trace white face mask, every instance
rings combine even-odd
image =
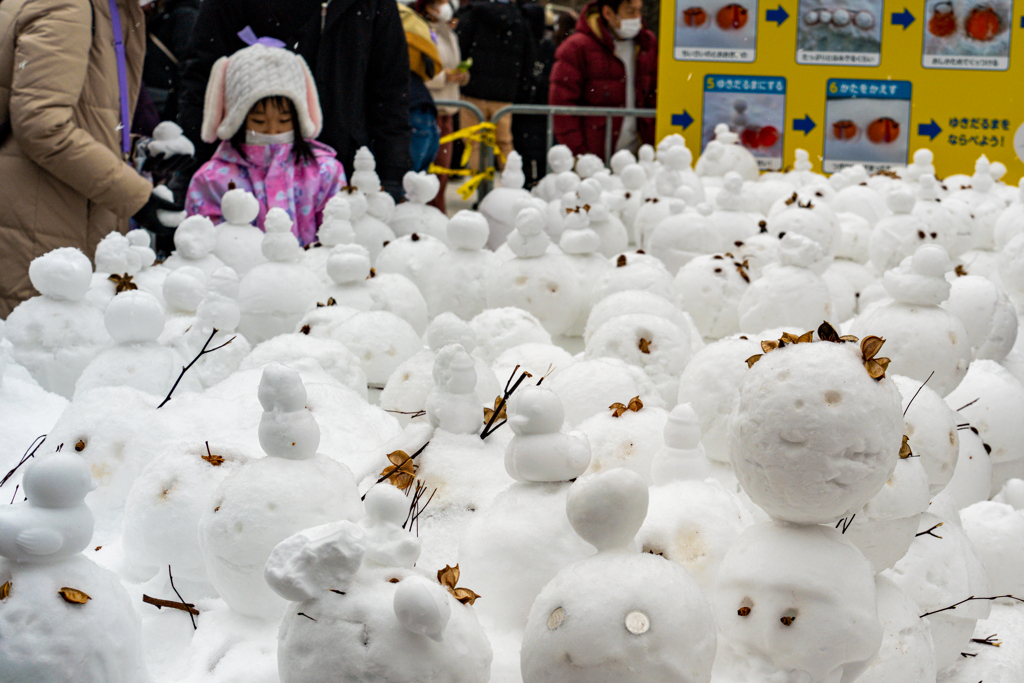
[[[245,136],[245,144],[262,146],[269,145],[292,144],[294,140],[295,131],[293,130],[277,134],[266,134],[246,129]]]
[[[441,23],[447,23],[451,21],[454,13],[451,4],[446,3],[437,9],[436,14],[437,21]]]
[[[634,19],[620,19],[620,25],[615,31],[620,38],[627,40],[635,38],[640,32],[642,28],[642,21],[639,17]]]

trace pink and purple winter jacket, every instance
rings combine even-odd
[[[303,246],[315,242],[317,229],[322,221],[322,213],[327,201],[346,185],[345,173],[332,148],[316,141],[309,142],[315,158],[314,162],[296,163],[291,144],[259,145],[243,145],[244,159],[228,141],[222,141],[211,159],[201,166],[192,179],[188,189],[185,208],[188,215],[205,215],[215,223],[222,223],[221,198],[229,189],[229,183],[254,194],[261,206],[256,224],[263,230],[267,210],[275,207],[284,209],[294,221],[292,230]]]

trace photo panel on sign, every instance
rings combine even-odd
[[[982,2],[963,0],[926,0],[923,27],[923,48],[922,63],[925,68],[975,70],[1005,70],[1009,69],[1010,47],[1014,17],[1012,0],[986,0]]]
[[[883,16],[883,0],[800,0],[797,21],[797,64],[859,66],[879,66],[881,59],[881,43]]]
[[[829,174],[855,164],[861,164],[869,171],[887,170],[907,164],[911,132],[910,123],[912,87],[910,81],[878,81],[855,79],[830,79],[826,86],[826,99],[823,170]]]
[[[777,77],[744,76],[709,74],[704,79],[701,150],[705,149],[708,143],[715,138],[715,128],[720,124],[727,124],[731,132],[737,135],[740,143],[753,154],[761,170],[781,170],[783,166],[783,154],[785,125],[786,79]]]
[[[753,62],[756,57],[756,47],[758,16],[758,0],[675,0],[674,40],[674,59],[682,61]]]

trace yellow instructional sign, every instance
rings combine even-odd
[[[973,172],[974,162],[982,153],[1008,167],[1006,182],[1015,182],[1024,172],[1024,0],[982,0],[921,0],[905,2],[870,0],[662,0],[659,64],[658,137],[681,132],[696,157],[714,136],[716,126],[726,123],[758,160],[761,170],[779,170],[792,162],[796,148],[805,148],[828,174],[858,162],[873,171],[906,165],[917,148],[932,148],[938,176]]]

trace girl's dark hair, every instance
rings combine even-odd
[[[261,105],[266,107],[268,103],[273,103],[277,109],[288,112],[292,117],[294,133],[293,152],[297,163],[311,163],[316,160],[308,141],[302,137],[296,109],[290,98],[283,96],[270,96],[262,99],[253,105],[253,109]],[[230,140],[232,146],[244,159],[248,159],[242,147],[245,143],[246,126],[244,122]]]

